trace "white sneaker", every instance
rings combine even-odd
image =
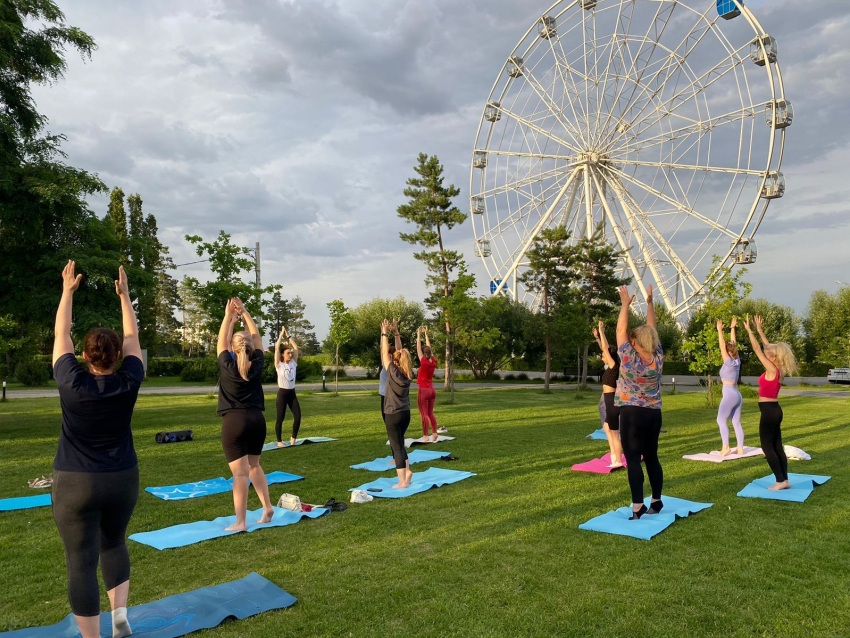
[[[354,490],[351,494],[350,503],[366,503],[371,501],[375,498],[363,490]]]
[[[437,429],[437,433],[440,434],[444,434],[448,432],[447,428],[445,427],[440,427]]]

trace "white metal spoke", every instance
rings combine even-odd
[[[676,169],[689,171],[712,172],[761,176],[765,175],[763,171],[759,171],[741,168],[694,165],[679,164],[677,163],[644,161],[625,159],[617,159],[617,163],[620,164],[658,168],[669,169]]]
[[[568,146],[575,152],[578,152],[577,147],[580,143],[580,133],[571,125],[567,121],[562,119],[563,114],[563,109],[558,106],[530,70],[527,70],[525,75],[527,83],[531,88],[546,105],[549,110],[558,121],[574,142]],[[571,102],[570,100],[570,107],[573,112],[573,118],[578,119]]]

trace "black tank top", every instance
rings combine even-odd
[[[609,354],[615,362],[615,366],[609,368],[604,371],[601,380],[602,384],[612,387],[616,387],[620,369],[620,358],[615,348],[609,346]]]

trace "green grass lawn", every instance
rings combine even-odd
[[[717,426],[701,395],[666,396],[661,452],[667,495],[715,504],[712,508],[676,523],[650,542],[579,530],[578,524],[630,501],[624,472],[606,476],[572,472],[570,465],[604,454],[607,445],[584,437],[599,426],[594,392],[577,401],[573,393],[499,389],[458,392],[452,407],[438,394],[437,417],[457,439],[437,447],[461,458],[458,462],[432,464],[479,474],[474,478],[402,500],[378,500],[318,519],[161,552],[129,541],[133,566],[131,605],[234,579],[255,570],[300,599],[293,608],[227,624],[198,636],[267,638],[288,636],[413,637],[461,636],[700,637],[706,636],[835,637],[850,635],[850,503],[847,498],[850,404],[845,398],[783,398],[785,441],[811,453],[813,461],[791,465],[791,471],[834,476],[803,504],[738,498],[735,492],[770,471],[762,458],[716,464],[682,461],[683,454],[719,449]],[[381,475],[347,467],[389,453],[375,393],[363,392],[334,397],[317,393],[302,397],[302,436],[337,436],[341,441],[266,453],[262,460],[266,471],[282,470],[308,477],[304,482],[271,486],[274,500],[286,490],[314,503],[346,498],[347,490]],[[48,507],[0,514],[0,631],[56,622],[69,612],[63,550]],[[213,400],[200,396],[141,396],[133,425],[143,487],[227,476]],[[0,403],[0,498],[31,495],[25,480],[51,471],[60,417],[57,399],[29,399]],[[131,533],[233,513],[231,497],[227,493],[190,501],[164,502],[142,492],[130,529]],[[196,441],[163,446],[153,443],[156,431],[192,427]],[[750,445],[758,445],[756,403],[747,398],[743,418]],[[273,421],[273,403],[268,396],[267,418]],[[414,437],[421,429],[415,420],[409,431]]]

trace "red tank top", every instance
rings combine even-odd
[[[430,388],[434,386],[432,381],[436,366],[436,359],[433,357],[429,359],[423,358],[420,361],[420,367],[418,372],[417,381],[418,386],[424,388]]]
[[[770,381],[766,380],[766,372],[759,377],[759,397],[771,399],[777,399],[780,391],[781,385],[779,378],[779,373],[777,370],[775,379]]]

